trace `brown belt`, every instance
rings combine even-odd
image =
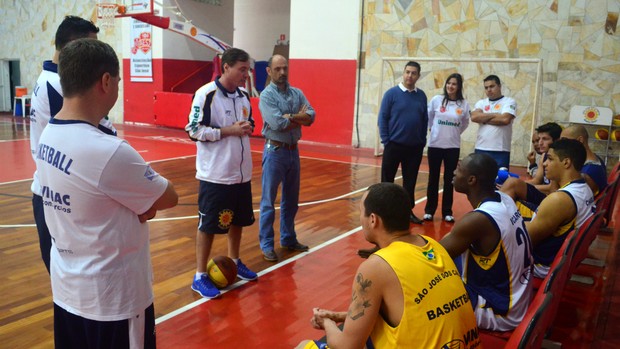
[[[278,141],[267,139],[266,138],[266,143],[278,147],[290,150],[294,150],[297,149],[297,144],[292,144],[292,145]]]

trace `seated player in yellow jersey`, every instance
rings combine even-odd
[[[521,216],[513,200],[508,196],[495,190],[495,177],[499,167],[492,157],[482,153],[475,153],[467,156],[458,164],[453,181],[455,190],[466,195],[474,210],[464,215],[440,242],[461,268],[464,283],[472,302],[479,328],[500,331],[512,330],[520,323],[528,308],[531,296],[531,285],[529,281],[533,265],[531,244]]]
[[[360,218],[365,238],[380,248],[359,266],[353,282],[352,300],[347,312],[337,312],[315,308],[311,320],[312,327],[325,330],[327,344],[316,341],[303,341],[298,348],[415,348],[441,348],[445,347],[470,349],[480,346],[475,318],[469,298],[453,261],[443,247],[431,238],[421,236],[409,231],[409,217],[411,206],[408,193],[400,186],[392,183],[379,183],[370,187],[360,202]],[[344,323],[340,328],[337,323]]]
[[[517,201],[520,211],[524,218],[531,217],[530,221],[525,223],[534,248],[534,275],[541,278],[546,276],[550,266],[569,232],[580,227],[593,213],[595,209],[593,193],[580,172],[586,159],[586,150],[582,143],[576,140],[568,139],[561,139],[552,144],[543,165],[548,178],[558,183],[561,189],[537,200],[531,200],[534,196],[529,185],[526,190],[514,190],[505,192],[516,200],[527,198],[528,204]]]

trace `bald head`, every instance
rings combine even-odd
[[[495,187],[495,181],[498,171],[498,167],[497,163],[492,157],[487,154],[481,153],[472,153],[467,156],[457,164],[457,167],[454,173],[454,181],[453,179],[454,189],[458,192],[468,194],[475,191],[494,191]]]
[[[583,144],[588,142],[588,134],[586,128],[582,125],[575,124],[567,127],[563,130],[561,134],[561,138],[580,140]]]
[[[269,59],[268,63],[267,72],[270,77],[272,82],[281,90],[285,90],[288,83],[288,63],[286,58],[282,55],[276,54]]]
[[[287,59],[283,56],[279,54],[276,54],[269,58],[268,63],[268,67],[271,68],[273,63],[280,63],[285,62],[283,63],[287,64]]]

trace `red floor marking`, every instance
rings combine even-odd
[[[31,179],[35,169],[35,165],[31,155],[29,140],[16,140],[12,141],[0,142],[0,162],[3,168],[0,174],[0,183],[9,182],[26,179]]]

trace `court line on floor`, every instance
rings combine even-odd
[[[143,140],[152,140],[177,144],[183,144],[187,145],[194,144],[194,141],[188,142],[181,138],[177,137],[169,137],[147,136],[123,135],[122,138],[133,138]],[[301,155],[300,151],[300,158],[319,160],[333,162],[349,164],[358,164],[375,167],[380,167],[380,165],[375,164],[371,164],[360,162],[356,162],[324,158]],[[251,152],[263,154],[263,150],[255,150],[251,149]],[[347,155],[343,155],[341,156],[347,157]]]
[[[336,197],[303,203],[299,204],[300,207],[334,201],[354,195],[368,188],[363,188]],[[189,219],[194,219],[198,218],[197,214],[192,216],[187,216],[163,218],[157,218],[150,220],[150,222],[169,221]],[[377,167],[376,165],[353,162],[347,162],[336,160],[308,157],[304,157],[304,158],[317,160],[359,165]],[[157,163],[167,161],[171,161],[196,157],[196,155],[186,155],[188,156],[183,156],[150,161],[147,163]],[[12,225],[0,225],[0,228],[14,228],[35,227],[35,224],[16,224]],[[2,185],[23,182],[32,180],[32,178],[13,181],[0,183]],[[255,209],[254,212],[258,213],[260,209]],[[403,176],[399,176],[394,179],[399,179]],[[426,173],[426,171],[418,171],[421,173]],[[279,210],[279,205],[274,209]],[[257,150],[252,152],[258,152]]]
[[[324,199],[301,203],[298,205],[301,207],[330,202],[336,201],[344,198],[358,194],[368,189],[368,186],[354,191],[337,196],[332,198]],[[161,222],[181,220],[192,219],[198,218],[198,215],[193,215],[191,216],[170,217],[160,218],[154,218],[148,222]],[[15,224],[11,225],[0,225],[0,228],[16,228],[35,227],[35,224]],[[258,209],[254,209],[253,212],[258,213],[261,211]],[[275,206],[274,209],[276,210],[280,210],[280,206]],[[442,193],[444,189],[440,189],[437,193]],[[399,176],[394,179],[401,179],[403,176]],[[418,200],[425,201],[426,197]]]
[[[295,261],[308,256],[313,253],[333,244],[351,235],[360,231],[363,227],[359,226],[335,237],[309,249],[307,252],[303,252],[276,264],[257,273],[259,277],[281,268]],[[212,299],[201,298],[176,310],[157,318],[155,322],[156,325],[175,317],[211,300]],[[227,288],[221,290],[221,294],[223,295],[228,292],[236,289],[244,285],[253,281],[240,280],[240,281]],[[415,205],[425,201],[428,197],[424,197],[415,201]],[[355,191],[357,192],[366,190],[368,187]],[[438,192],[443,192],[443,189]]]
[[[19,141],[28,141],[31,139],[27,138],[23,138],[25,139],[18,139],[4,140],[0,140],[0,143],[14,142]]]

